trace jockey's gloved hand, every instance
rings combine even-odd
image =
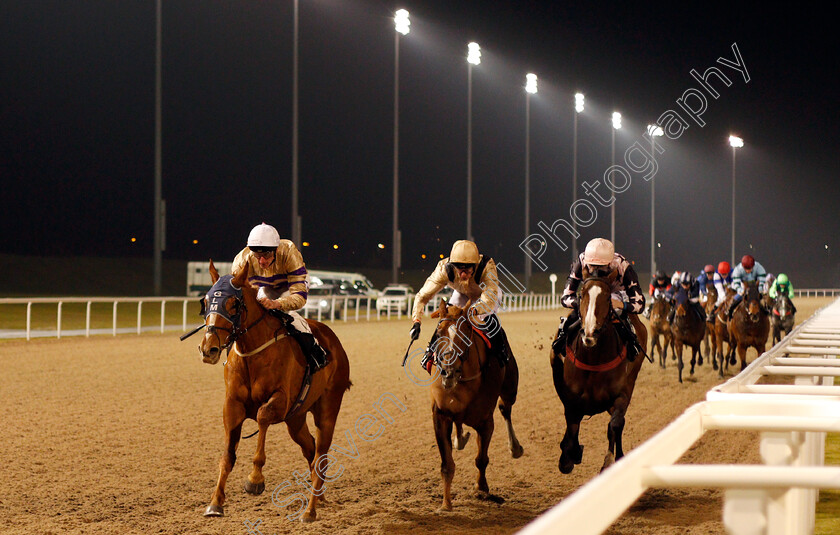
[[[420,334],[421,325],[420,322],[414,322],[413,325],[410,330],[410,336],[412,341],[418,339]]]
[[[276,309],[280,308],[280,303],[276,300],[274,300],[268,297],[264,287],[260,287],[257,292],[257,300],[264,308],[269,309]]]

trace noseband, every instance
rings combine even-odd
[[[206,331],[215,336],[218,341],[221,350],[229,350],[235,342],[251,328],[266,317],[266,311],[254,324],[241,329],[241,324],[247,313],[247,308],[244,301],[242,289],[235,286],[232,282],[232,275],[225,275],[217,281],[206,295],[206,302],[210,305],[205,308],[205,300],[201,301],[201,310],[199,314],[205,317],[205,324],[210,316],[214,314],[221,316],[231,324],[231,328],[212,325],[206,325]],[[224,331],[229,333],[225,344],[221,345],[221,340],[217,331]],[[229,299],[234,299],[233,314],[229,313],[225,305]]]

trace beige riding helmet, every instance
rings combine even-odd
[[[479,254],[477,246],[474,242],[467,240],[458,240],[453,245],[450,255],[449,262],[453,263],[460,263],[477,264],[479,261]]]
[[[611,241],[601,238],[596,238],[589,241],[585,249],[583,262],[587,265],[607,265],[613,260],[615,252],[614,246]]]

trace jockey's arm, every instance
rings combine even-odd
[[[626,308],[625,313],[641,314],[644,309],[645,303],[644,296],[638,281],[638,277],[633,267],[628,263],[622,279],[622,285],[627,297]]]
[[[582,279],[582,265],[580,259],[577,259],[572,265],[561,299],[561,303],[565,308],[577,309],[578,305],[577,291]]]
[[[308,295],[307,278],[307,271],[301,254],[295,245],[290,241],[282,240],[276,252],[273,274],[285,274],[288,289],[279,299],[261,301],[262,306],[287,312],[303,308],[306,303]],[[280,285],[283,279],[277,279],[276,284]]]
[[[790,299],[793,299],[794,295],[794,292],[792,283],[789,282],[787,286],[788,286],[787,292]]]
[[[427,303],[443,288],[447,285],[448,281],[445,268],[446,259],[442,259],[437,265],[435,269],[427,279],[422,287],[415,297],[414,307],[412,313],[412,321],[418,323],[421,321],[424,309]]]
[[[482,290],[481,296],[473,305],[479,314],[490,314],[495,313],[500,304],[501,294],[495,262],[491,258],[485,266],[481,278],[479,285]]]

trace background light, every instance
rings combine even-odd
[[[612,117],[612,125],[614,129],[621,129],[621,113],[617,112],[613,112]]]
[[[474,42],[470,42],[468,45],[468,52],[467,61],[472,64],[477,65],[481,63],[481,57],[480,46]]]
[[[537,75],[529,72],[526,76],[526,83],[525,90],[529,93],[533,94],[537,93]]]
[[[310,243],[306,241],[302,242],[302,244],[305,248],[306,247],[310,246]]]
[[[409,12],[404,9],[400,9],[396,11],[394,19],[395,21],[395,27],[396,31],[404,35],[408,34],[410,30]]]
[[[385,247],[385,245],[381,243],[380,243],[376,246],[380,249],[384,249]]]
[[[337,249],[336,250],[339,248],[338,244],[333,244],[333,249]]]
[[[647,127],[647,131],[648,135],[653,136],[662,136],[664,132],[663,131],[661,127],[657,125],[648,125]]]
[[[576,93],[575,96],[575,112],[580,113],[584,111],[584,94],[580,93]]]
[[[734,148],[740,148],[744,146],[744,142],[742,138],[735,136],[730,135],[729,138],[729,144]]]

